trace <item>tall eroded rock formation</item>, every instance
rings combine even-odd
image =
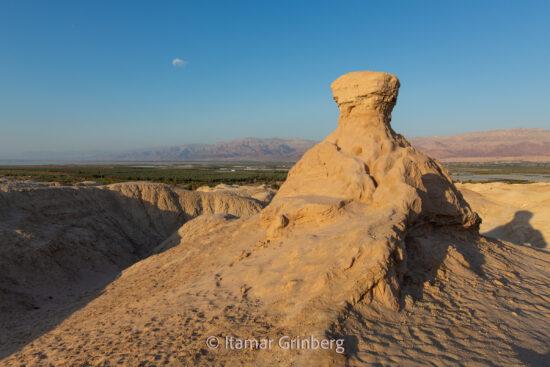
[[[406,267],[405,237],[424,225],[465,227],[477,231],[480,219],[470,208],[455,187],[445,169],[436,161],[414,149],[401,135],[395,133],[390,126],[391,114],[398,95],[399,81],[395,76],[384,72],[365,71],[346,74],[336,80],[331,86],[335,100],[341,112],[337,129],[322,142],[310,149],[290,172],[287,179],[272,202],[261,214],[262,223],[266,230],[266,237],[271,241],[292,242],[295,247],[308,247],[319,250],[315,257],[315,265],[305,270],[302,264],[308,260],[296,261],[296,266],[286,271],[283,278],[296,278],[300,275],[318,277],[344,291],[331,292],[331,298],[338,294],[332,301],[355,302],[367,296],[397,309],[400,286]],[[318,294],[327,294],[325,289]]]

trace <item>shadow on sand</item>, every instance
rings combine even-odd
[[[533,216],[532,212],[525,210],[520,210],[515,213],[514,217],[510,222],[495,228],[488,232],[483,234],[485,236],[502,240],[519,244],[529,244],[534,247],[539,248],[547,248],[548,245],[541,232],[533,227],[530,222]]]
[[[179,210],[162,210],[146,200],[127,196],[117,191],[91,187],[79,190],[60,188],[55,191],[41,190],[0,192],[0,212],[4,213],[0,233],[2,256],[0,260],[0,360],[11,355],[60,324],[72,314],[85,306],[104,292],[105,287],[118,278],[123,270],[147,256],[150,251],[192,217],[178,206],[177,197],[169,198]],[[18,230],[38,237],[38,241],[28,242],[17,235]]]
[[[453,185],[449,186],[443,175],[426,174],[421,177],[425,190],[418,190],[418,194],[422,199],[422,214],[428,217],[426,223],[411,229],[405,240],[407,258],[406,263],[406,271],[404,275],[401,303],[403,307],[406,294],[412,296],[415,301],[423,298],[424,282],[432,283],[436,280],[438,271],[447,256],[461,256],[464,264],[472,271],[480,276],[484,276],[482,266],[485,262],[484,256],[476,245],[479,235],[476,231],[465,228],[456,221],[460,216],[455,203],[448,199],[449,190],[455,195],[461,206],[465,207],[469,206],[463,197],[462,193]]]
[[[526,366],[533,367],[546,366],[550,366],[550,351],[545,353],[539,353],[535,351],[515,345],[512,345],[513,350],[515,351],[517,355],[519,360],[523,362]]]

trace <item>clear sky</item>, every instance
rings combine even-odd
[[[346,72],[362,70],[388,71],[399,77],[402,85],[392,124],[395,130],[407,136],[445,135],[466,132],[519,127],[550,128],[550,1],[426,1],[282,1],[66,1],[0,0],[0,159],[25,151],[59,151],[150,147],[213,142],[246,137],[297,137],[321,140],[336,127],[338,112],[329,88],[332,81]]]

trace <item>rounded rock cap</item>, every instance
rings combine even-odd
[[[343,75],[334,81],[331,86],[335,102],[339,105],[346,104],[355,104],[359,103],[364,99],[372,95],[382,96],[387,97],[391,100],[396,98],[400,84],[398,78],[391,74],[383,72],[369,71],[359,71],[357,72],[351,72]]]

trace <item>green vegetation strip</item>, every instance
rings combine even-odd
[[[537,174],[541,175],[550,174],[550,163],[542,163],[527,162],[523,163],[446,163],[445,165],[451,173],[467,173],[484,175],[487,174]]]
[[[15,177],[46,182],[75,183],[86,181],[92,181],[102,184],[108,184],[131,181],[145,181],[158,182],[173,185],[182,185],[190,190],[205,185],[214,186],[221,183],[242,185],[247,184],[269,184],[278,186],[280,182],[286,180],[287,169],[274,166],[266,168],[252,167],[248,169],[216,165],[187,168],[175,167],[139,167],[116,165],[87,165],[83,166],[65,165],[61,166],[0,166],[0,176]]]
[[[142,166],[120,165],[47,165],[25,166],[0,166],[0,176],[8,176],[47,182],[74,183],[86,181],[92,181],[102,184],[108,184],[131,181],[145,181],[158,182],[173,185],[180,185],[191,190],[204,185],[213,186],[221,183],[242,185],[247,184],[269,184],[277,187],[286,177],[291,164],[244,164],[221,164],[194,164],[190,166]],[[513,164],[473,163],[447,163],[446,166],[457,181],[474,182],[460,175],[477,175],[482,176],[514,174],[519,175],[550,175],[550,163],[532,163],[527,162]],[[510,178],[509,183],[527,183],[527,180]]]

